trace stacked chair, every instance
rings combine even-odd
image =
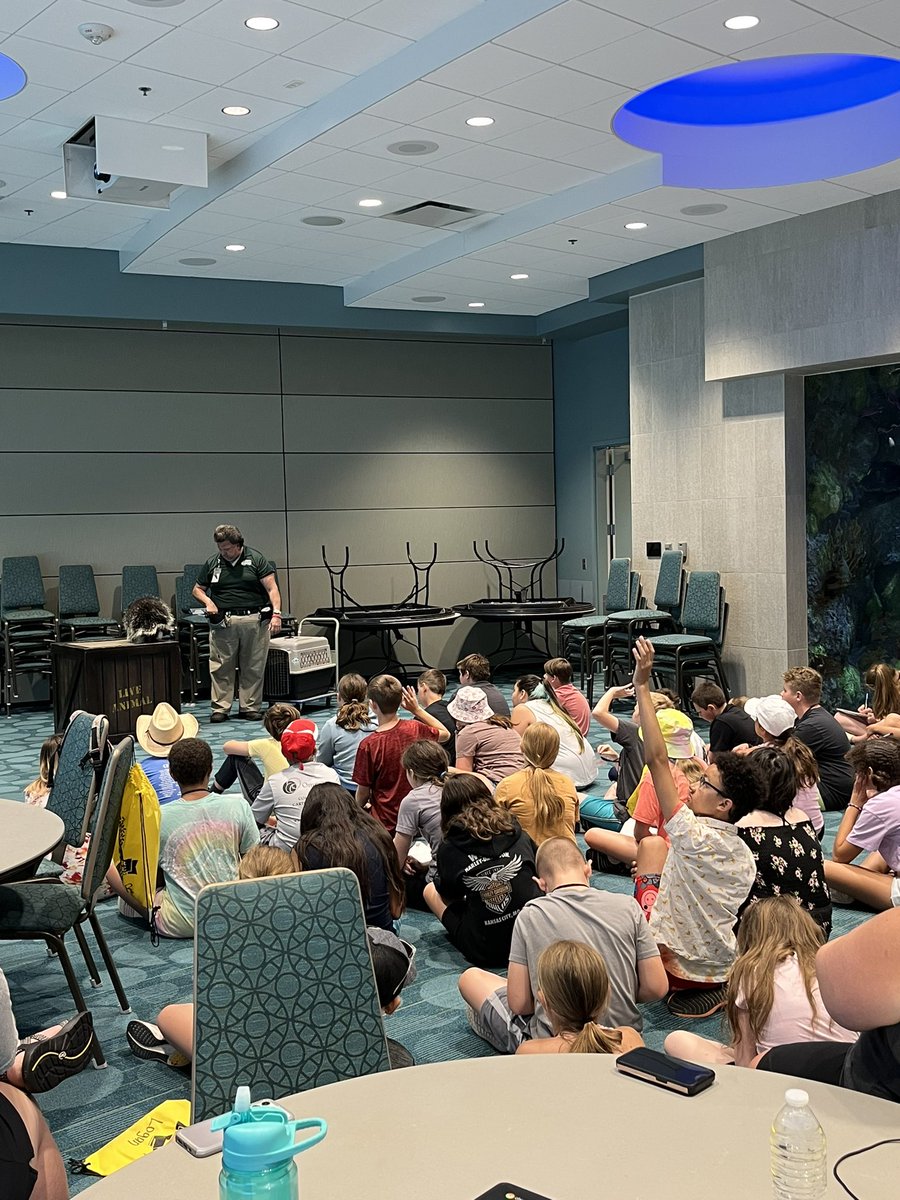
[[[602,613],[572,619],[561,624],[559,651],[562,656],[571,659],[576,651],[580,659],[581,686],[584,687],[586,671],[594,645],[602,643],[605,625],[609,614],[623,609],[636,608],[640,601],[640,575],[631,571],[631,560],[627,558],[613,558],[610,563],[606,593],[602,603]]]
[[[0,643],[2,647],[2,685],[0,697],[9,717],[13,702],[19,699],[19,677],[23,674],[45,675],[52,684],[51,645],[58,640],[59,631],[57,617],[47,609],[39,561],[35,555],[3,558],[0,585]]]
[[[101,616],[93,566],[85,565],[61,565],[59,569],[59,623],[61,640],[75,640],[81,637],[116,636],[121,634],[121,623],[114,618]]]
[[[202,607],[192,594],[201,564],[185,564],[182,575],[175,579],[176,614],[179,644],[181,648],[183,676],[187,680],[190,703],[195,703],[200,692],[209,688],[209,657],[210,653],[209,624],[206,616],[192,611]]]
[[[689,574],[681,618],[681,631],[649,637],[655,649],[654,675],[658,678],[670,677],[674,679],[674,689],[682,699],[685,709],[689,711],[691,691],[695,677],[714,677],[728,699],[731,692],[721,657],[721,653],[727,629],[728,608],[718,572],[694,571]]]

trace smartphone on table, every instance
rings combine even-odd
[[[618,1056],[615,1065],[617,1070],[621,1073],[683,1095],[693,1096],[710,1087],[715,1080],[715,1072],[709,1068],[692,1063],[646,1047],[641,1047]]]

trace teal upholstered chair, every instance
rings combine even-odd
[[[57,955],[63,970],[77,1011],[87,1011],[87,1005],[64,940],[66,932],[73,931],[94,986],[99,986],[101,980],[82,927],[85,922],[90,924],[123,1012],[130,1011],[127,998],[94,909],[95,898],[111,862],[118,832],[124,790],[133,760],[133,739],[127,735],[117,745],[108,759],[92,824],[92,834],[81,887],[77,888],[54,879],[38,879],[0,886],[0,940],[41,940]],[[95,1035],[93,1053],[98,1068],[107,1065],[102,1049]]]
[[[581,683],[584,687],[585,672],[588,659],[588,641],[596,637],[599,631],[601,637],[608,613],[638,603],[640,581],[639,576],[631,571],[631,562],[629,558],[613,558],[610,563],[606,593],[603,598],[601,613],[575,618],[562,623],[560,627],[560,654],[571,659],[577,651],[581,661]]]
[[[107,757],[108,719],[78,710],[72,714],[64,733],[47,807],[61,818],[65,827],[62,841],[53,854],[54,859],[61,862],[66,844],[81,847],[95,803]]]
[[[633,607],[627,610],[610,613],[606,622],[603,650],[603,663],[607,684],[611,685],[617,678],[630,678],[633,669],[632,648],[637,637],[677,632],[684,589],[683,554],[678,548],[663,552],[652,608]]]
[[[203,564],[194,563],[184,564],[183,571],[183,577],[186,584],[188,593],[190,593],[196,581]],[[195,605],[198,602],[194,601]]]
[[[673,676],[675,681],[674,687],[688,710],[693,680],[697,677],[713,676],[728,698],[730,693],[727,677],[721,658],[721,652],[727,630],[728,608],[718,572],[693,571],[689,574],[682,614],[682,632],[659,635],[649,638],[657,652],[653,670],[656,676]]]
[[[18,677],[22,674],[39,674],[51,679],[50,646],[58,637],[58,627],[56,615],[47,609],[39,560],[35,555],[2,558],[2,589],[0,593],[0,639],[2,643],[3,672],[2,677],[2,701],[9,716],[13,700],[18,699]]]
[[[134,600],[147,596],[161,598],[157,572],[155,566],[148,565],[132,566],[123,566],[121,592],[121,606],[123,614]]]
[[[208,886],[201,891],[196,901],[194,1041],[192,1117],[196,1122],[231,1109],[237,1085],[250,1085],[254,1099],[282,1097],[317,1086],[390,1069],[358,881],[352,872],[338,868]]]
[[[96,635],[121,633],[121,624],[114,618],[101,616],[93,567],[88,564],[76,565],[60,565],[59,570],[59,621],[61,634],[74,640],[81,635]]]
[[[190,702],[195,704],[200,690],[209,687],[209,657],[210,651],[209,622],[206,616],[193,611],[202,607],[192,594],[193,583],[196,579],[196,571],[200,568],[187,564],[184,575],[175,577],[176,618],[182,657],[182,678],[187,680]],[[189,569],[193,569],[193,577],[189,573]]]

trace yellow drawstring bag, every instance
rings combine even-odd
[[[161,814],[159,802],[153,787],[141,766],[135,763],[130,769],[124,792],[115,852],[114,861],[125,888],[136,907],[152,913],[155,894],[159,855]]]
[[[70,1160],[69,1167],[73,1174],[91,1174],[105,1177],[141,1158],[173,1139],[177,1129],[190,1124],[190,1102],[186,1099],[165,1101],[143,1116],[123,1132],[83,1160]]]

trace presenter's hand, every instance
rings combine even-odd
[[[282,620],[281,615],[273,614],[270,621],[270,634],[275,635],[281,630],[282,624]]]
[[[205,604],[205,608],[208,615],[214,615],[218,613],[218,608],[216,604],[211,600],[207,600]]]

